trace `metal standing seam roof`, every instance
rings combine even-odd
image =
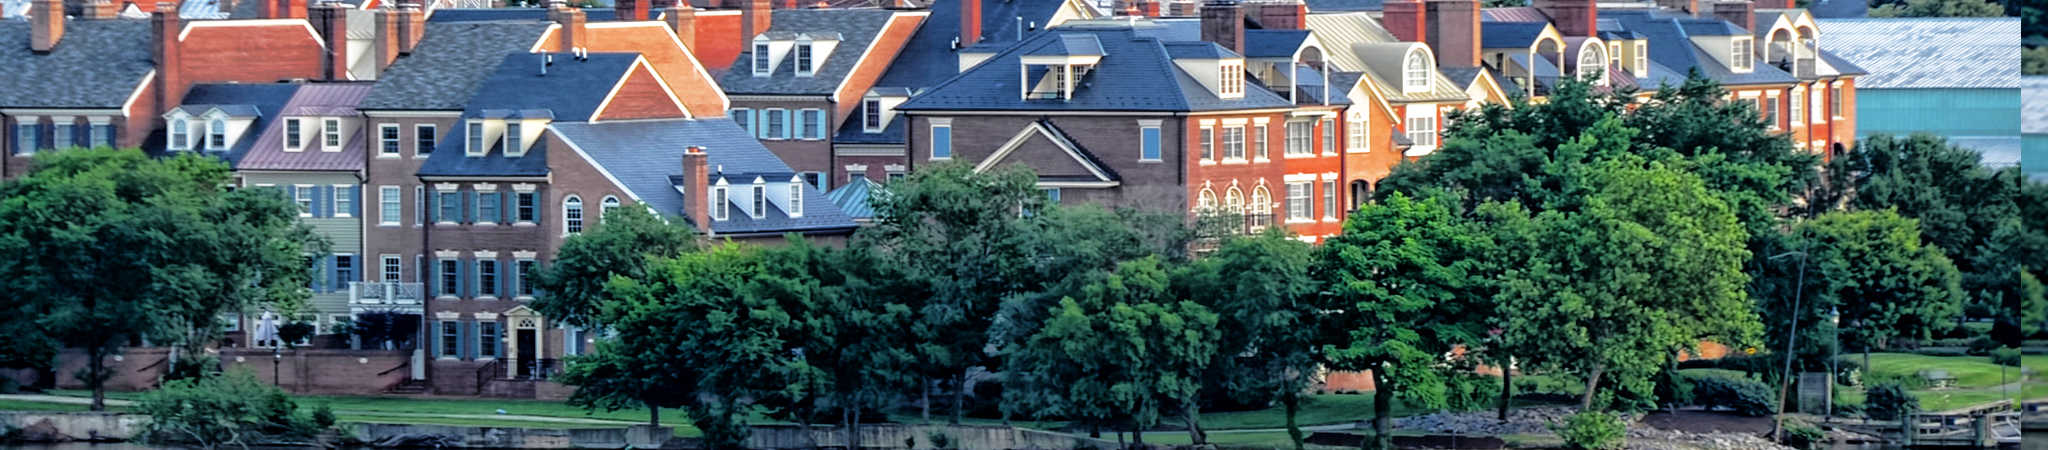
[[[31,108],[120,108],[136,92],[146,75],[154,69],[150,48],[151,36],[148,21],[124,20],[67,20],[63,36],[51,53],[39,54],[30,50],[31,23],[20,20],[0,20],[0,68],[0,107]]]
[[[1313,14],[1308,16],[1308,26],[1325,48],[1325,58],[1338,70],[1349,72],[1362,72],[1379,86],[1386,87],[1381,91],[1388,101],[1396,103],[1409,102],[1458,101],[1467,99],[1465,91],[1440,73],[1433,74],[1430,90],[1416,93],[1403,92],[1398,83],[1389,83],[1387,77],[1379,73],[1400,74],[1399,61],[1383,61],[1373,60],[1357,50],[1358,46],[1400,42],[1382,27],[1378,21],[1363,13]]]
[[[1482,48],[1493,49],[1510,48],[1517,49],[1530,48],[1549,26],[1544,22],[1512,22],[1488,21],[1481,24],[1481,34]]]
[[[1222,99],[1180,69],[1159,39],[1139,35],[1131,28],[1099,24],[1086,27],[1061,27],[1061,33],[1086,32],[1095,34],[1106,52],[1095,67],[1076,81],[1076,88],[1070,99],[1025,99],[1020,96],[1020,56],[1046,45],[1060,45],[1060,35],[1041,34],[1016,45],[952,79],[900,105],[898,110],[1027,110],[1044,111],[1067,110],[1124,111],[1199,111],[1285,107],[1293,106],[1286,99],[1247,80],[1242,99]],[[1170,73],[1174,83],[1162,83],[1159,78]]]
[[[341,151],[329,152],[311,148],[295,152],[284,152],[282,140],[283,120],[272,120],[235,168],[242,169],[305,171],[360,171],[365,165],[365,154],[371,131],[368,126],[358,126],[354,133],[344,138]],[[357,113],[355,107],[368,93],[373,85],[366,83],[322,83],[302,85],[282,109],[281,117],[355,117]]]
[[[431,23],[426,23],[424,36],[412,54],[399,59],[383,73],[373,89],[358,107],[365,110],[462,110],[472,95],[507,55],[527,53],[549,27],[546,23]]]
[[[558,123],[588,121],[616,83],[634,68],[640,56],[636,53],[590,53],[582,60],[564,55],[555,55],[546,75],[539,75],[540,64],[548,55],[520,53],[506,56],[467,104],[463,118],[485,117],[487,113],[516,112],[522,117],[537,117],[543,109]],[[467,127],[456,127],[453,131],[447,132],[418,172],[423,176],[444,176],[515,177],[540,176],[548,174],[546,140],[534,141],[525,155],[515,157],[505,155],[502,140],[486,143],[491,147],[481,156],[469,156],[465,152]]]
[[[549,126],[552,131],[582,156],[614,178],[640,202],[667,216],[687,219],[688,202],[676,188],[681,174],[682,154],[691,146],[702,147],[707,155],[707,164],[715,173],[708,175],[714,185],[721,176],[733,184],[750,183],[755,176],[789,178],[795,173],[748,132],[732,121],[722,118],[589,123],[585,122],[559,122]],[[712,222],[710,230],[725,234],[798,232],[847,230],[855,227],[854,221],[822,193],[804,183],[801,217],[792,217],[779,208],[771,207],[763,218],[756,219],[744,214],[730,214],[728,220]],[[746,205],[735,204],[729,206],[737,209]]]
[[[1384,0],[1303,0],[1311,13],[1379,11],[1383,9]]]
[[[2021,25],[2019,18],[1903,18],[1881,19],[1817,19],[1825,50],[1870,72],[1857,80],[1857,89],[1918,88],[2016,88],[2020,86]]]
[[[921,90],[938,84],[958,74],[958,58],[952,46],[960,31],[960,1],[940,1],[932,4],[926,19],[889,67],[877,85]],[[1043,29],[1067,0],[976,0],[982,3],[982,43],[998,45],[1020,41],[1019,34],[1035,34]],[[1037,24],[1032,33],[1024,33],[1018,27],[1020,22],[1027,28]]]
[[[752,44],[744,45],[733,65],[718,77],[718,84],[730,95],[749,95],[802,94],[831,95],[852,71],[864,54],[897,15],[897,10],[863,9],[782,9],[773,11],[772,27],[785,32],[794,30],[806,33],[838,33],[842,38],[814,69],[812,76],[798,76],[795,72],[795,51],[787,52],[768,76],[756,76],[752,70]]]
[[[851,179],[852,180],[826,194],[826,198],[841,209],[848,216],[856,220],[870,220],[874,218],[875,212],[871,203],[871,198],[880,192],[881,186],[865,177]]]
[[[2022,117],[2021,130],[2023,134],[2048,134],[2048,76],[2030,76],[2022,78],[2020,83],[2022,87]]]

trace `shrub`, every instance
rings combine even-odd
[[[1977,336],[1970,339],[1967,351],[1969,355],[1987,355],[2001,346],[1991,337],[1987,335],[1985,336]]]
[[[1798,420],[1788,420],[1783,423],[1784,431],[1782,444],[1792,447],[1805,450],[1814,450],[1824,448],[1829,444],[1827,433],[1812,425]]]
[[[1990,358],[1993,364],[2017,367],[2021,366],[2021,349],[2013,347],[2003,347],[1990,351]]]
[[[1691,376],[1693,387],[1693,397],[1697,403],[1708,408],[1725,407],[1747,416],[1765,416],[1773,413],[1777,410],[1776,392],[1763,382],[1741,376],[1718,373],[1707,373]]]
[[[339,420],[329,405],[323,403],[315,407],[312,412],[310,417],[313,425],[320,429],[329,429],[334,427]]]
[[[317,330],[313,324],[301,321],[281,325],[278,329],[279,337],[286,345],[295,346],[299,342],[311,336]]]
[[[1455,411],[1470,411],[1486,409],[1497,405],[1500,394],[1500,378],[1470,373],[1461,373],[1446,379],[1446,404],[1449,409]]]
[[[1918,406],[1917,399],[1907,389],[1903,384],[1894,382],[1873,383],[1866,388],[1865,395],[1864,411],[1868,417],[1880,420],[1897,420],[1905,415],[1917,410]]]
[[[1654,391],[1659,404],[1667,406],[1689,405],[1695,401],[1694,382],[1681,372],[1667,369],[1660,374],[1657,379],[1657,384]]]
[[[211,376],[217,373],[220,366],[218,357],[210,354],[196,354],[188,352],[181,355],[172,364],[170,370],[166,371],[165,376],[166,380],[190,379]]]
[[[1578,413],[1568,417],[1563,425],[1553,425],[1553,429],[1571,448],[1594,450],[1621,449],[1625,443],[1625,425],[1615,416],[1604,412],[1591,411]]]
[[[317,421],[298,413],[296,404],[282,389],[260,382],[245,370],[218,376],[169,381],[161,389],[143,395],[135,408],[153,418],[144,430],[151,441],[173,442],[207,448],[226,446],[245,446],[256,437],[262,435],[305,437],[325,429]]]

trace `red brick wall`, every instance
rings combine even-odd
[[[594,117],[599,120],[649,119],[660,118],[686,118],[685,112],[679,109],[675,99],[671,97],[646,66],[637,66],[625,76],[625,82],[617,87],[609,101]]]
[[[165,362],[170,352],[169,348],[160,347],[126,348],[122,353],[108,357],[105,361],[112,376],[106,382],[106,389],[113,391],[135,391],[155,388],[158,380],[169,366]],[[88,360],[84,352],[73,349],[58,353],[53,373],[56,379],[54,385],[61,389],[83,389],[87,386],[73,375],[83,372]],[[19,385],[28,386],[36,385],[39,381],[40,374],[31,370],[0,370],[0,375],[13,380]]]
[[[188,23],[180,43],[182,50],[180,69],[186,83],[217,82],[231,81],[261,83],[293,79],[321,79],[321,60],[324,50],[317,37],[304,22],[290,24],[266,25],[203,26],[199,23]]]
[[[263,382],[274,384],[294,393],[303,394],[360,395],[381,393],[404,380],[411,372],[409,350],[287,350],[280,353],[281,358],[274,357],[271,349],[253,348],[222,349],[220,357],[224,370],[247,370]]]
[[[740,39],[741,27],[740,15],[737,10],[721,10],[719,11],[698,11],[695,24],[696,47],[692,49],[698,60],[706,67],[715,72],[721,72],[732,64],[744,47]]]
[[[894,16],[873,43],[865,56],[851,71],[835,96],[839,100],[831,120],[832,126],[827,133],[831,134],[861,104],[859,100],[866,94],[885,72],[906,43],[914,34],[925,16],[899,15]]]
[[[636,23],[615,23],[587,25],[585,46],[592,52],[638,52],[642,55],[693,116],[722,116],[726,107],[715,80],[708,78],[708,70],[700,71],[699,63],[681,47],[672,30],[662,22],[652,21]],[[546,33],[541,39],[543,49],[558,52],[560,39],[556,37],[558,30]],[[703,27],[704,18],[700,16],[697,27]]]

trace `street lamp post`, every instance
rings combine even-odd
[[[1786,346],[1785,368],[1783,373],[1778,396],[1778,412],[1774,418],[1773,441],[1782,441],[1784,415],[1787,393],[1793,379],[1792,366],[1794,357],[1798,324],[1803,290],[1803,282],[1807,256],[1803,250],[1783,253],[1771,257],[1767,260],[1774,260],[1785,257],[1797,255],[1801,258],[1795,284],[1794,303],[1790,317],[1791,322],[1788,328],[1788,336]]]
[[[274,386],[281,387],[281,378],[280,374],[281,358],[281,342],[273,341],[273,382]]]

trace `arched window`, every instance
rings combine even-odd
[[[569,234],[577,234],[583,231],[583,204],[579,197],[574,195],[569,195],[563,202],[565,226],[565,232]]]
[[[615,196],[607,195],[601,200],[600,221],[604,220],[611,212],[619,207],[621,203],[619,199]]]
[[[1404,90],[1411,91],[1428,90],[1431,79],[1430,74],[1431,70],[1429,58],[1420,50],[1410,52],[1405,63],[1404,84]]]
[[[226,122],[224,119],[216,118],[211,120],[207,136],[207,148],[217,150],[226,149]]]
[[[1212,190],[1205,188],[1199,193],[1197,207],[1198,212],[1211,212],[1217,207],[1217,200],[1216,195]]]
[[[170,135],[170,139],[169,148],[176,150],[191,149],[189,142],[189,133],[188,124],[186,120],[182,118],[172,119],[169,127]]]
[[[1370,182],[1365,180],[1355,180],[1351,182],[1351,191],[1354,209],[1358,206],[1365,204],[1371,197],[1371,193]]]
[[[1603,50],[1599,45],[1588,45],[1583,47],[1579,56],[1577,76],[1586,79],[1599,80],[1605,71],[1605,58],[1599,53]]]
[[[1254,187],[1251,199],[1250,210],[1251,222],[1255,228],[1262,228],[1271,224],[1272,218],[1272,205],[1270,193],[1264,185]]]
[[[1227,190],[1224,199],[1224,206],[1227,212],[1234,214],[1242,214],[1244,210],[1243,196],[1241,190],[1233,186]]]

